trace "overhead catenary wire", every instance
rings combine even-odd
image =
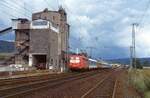
[[[60,2],[58,1],[60,0],[56,0],[58,8],[60,6],[61,6]]]
[[[130,48],[130,60],[131,58],[130,63],[131,69],[132,67],[136,68],[136,39],[135,41],[136,37],[135,38],[136,34],[134,33],[138,33],[136,32],[137,30],[137,26],[140,26],[138,28],[138,32],[141,32],[140,30],[142,29],[142,25],[144,25],[144,21],[145,17],[149,10],[150,6],[150,0],[147,0],[149,1],[145,4],[147,4],[144,10],[142,15],[139,17],[139,21],[136,22],[138,23],[133,23],[132,26],[132,46]]]
[[[14,3],[18,5],[22,5],[22,3],[21,2],[18,2],[18,1],[21,1],[19,0],[17,1],[17,0],[13,0]],[[32,6],[28,4],[28,6],[29,8],[32,8]],[[27,4],[27,3],[23,2],[23,0],[22,1],[23,3]],[[12,1],[12,0],[9,0],[9,1]],[[15,2],[16,1],[16,2]],[[27,9],[27,8],[26,8]],[[29,9],[28,10],[29,10]]]
[[[0,12],[9,16],[13,18],[18,18],[18,17],[5,11],[1,10]]]
[[[7,4],[16,8],[20,8],[24,5],[22,4],[27,4],[25,3],[21,4],[17,2],[7,1],[3,0],[1,0]],[[29,13],[32,14],[32,11],[28,9],[25,7],[24,6],[24,10]]]
[[[23,9],[20,8],[22,7],[23,5],[19,5],[18,2],[12,2],[12,1],[4,1],[4,0],[2,0],[5,5],[6,6],[9,8],[11,7],[11,9],[13,9],[16,10],[20,14],[21,13],[23,16],[27,16],[29,18],[31,17],[32,13],[29,9],[25,8],[24,6]],[[20,11],[17,9],[24,10],[24,11]],[[25,14],[25,13],[27,13]],[[9,6],[9,7],[8,6]]]
[[[16,11],[17,12],[19,12],[16,14],[23,15],[24,15],[24,13],[18,10],[17,9],[17,8],[9,6],[9,5],[3,2],[1,2],[1,5],[5,7],[6,8],[12,9]],[[26,17],[30,18],[29,14],[28,16],[27,14]]]
[[[13,15],[13,14],[3,10],[0,11],[3,12],[5,14],[14,18],[19,18],[15,15]],[[0,7],[5,9],[6,7],[7,6],[2,6]],[[22,14],[17,14],[20,15]]]
[[[48,8],[50,6],[47,0],[44,0],[45,4],[47,4]]]
[[[150,7],[150,0],[148,0],[147,5],[145,8],[145,10],[143,12],[142,16],[140,16],[138,23],[141,24],[144,22],[144,19]]]
[[[85,51],[89,51],[87,49],[91,50],[89,52],[89,54],[92,58],[92,53],[93,49],[98,49],[96,47],[92,46],[84,46],[86,47],[83,46],[79,48],[85,48]],[[83,36],[79,36],[78,40],[81,44],[82,41],[81,40],[85,37]],[[69,13],[73,14],[72,10],[71,12],[70,9],[69,10],[65,5],[65,7]],[[82,24],[80,20],[77,18],[75,19],[81,24]],[[80,35],[80,34],[79,33],[79,35]]]
[[[50,3],[46,0],[43,1],[47,4],[47,7],[53,9],[54,11],[54,9],[51,5],[50,7]]]

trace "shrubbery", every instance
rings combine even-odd
[[[145,98],[150,98],[150,70],[149,69],[145,69],[141,70],[137,69],[138,70],[132,69],[134,70],[130,70],[129,73],[129,80],[131,84],[135,86],[136,89],[137,87],[137,90],[143,93],[144,97]]]

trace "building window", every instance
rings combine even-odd
[[[53,16],[53,20],[55,21],[55,16]]]
[[[37,19],[40,19],[42,17],[40,16],[42,15],[39,14],[35,15],[36,20]]]
[[[56,67],[57,65],[57,59],[56,61]]]
[[[53,59],[51,59],[51,63],[53,66]]]

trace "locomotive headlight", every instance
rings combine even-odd
[[[74,63],[74,60],[70,60],[70,63]]]
[[[70,60],[70,63],[80,63],[80,60]]]
[[[76,63],[80,63],[80,60],[76,60]]]

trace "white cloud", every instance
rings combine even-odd
[[[98,49],[102,48],[102,46],[115,46],[124,48],[128,48],[131,44],[131,23],[132,23],[139,20],[139,17],[141,17],[143,13],[143,11],[147,3],[147,0],[143,0],[139,2],[138,0],[47,0],[48,2],[49,8],[52,9],[56,10],[58,9],[58,5],[62,4],[65,8],[68,14],[68,21],[71,26],[71,38],[73,38],[77,39],[74,43],[78,43],[78,38],[82,38],[82,42],[80,47],[83,47],[95,45]],[[45,0],[22,0],[24,1],[16,0],[8,0],[6,1],[10,3],[15,2],[17,2],[17,6],[19,6],[19,8],[14,8],[12,9],[0,6],[4,10],[0,9],[20,18],[21,17],[28,13],[29,14],[26,9],[22,8],[25,7],[33,12],[41,11],[42,10],[47,7]],[[138,41],[137,48],[138,56],[150,56],[150,41],[148,37],[149,36],[150,36],[149,30],[150,24],[149,26],[150,19],[148,19],[150,12],[149,12],[144,20],[146,20],[146,24],[147,26],[143,29],[143,33],[138,34],[137,37],[137,43]],[[5,13],[1,12],[0,20],[1,22],[3,21],[5,25],[10,25],[10,18],[13,18],[12,17]],[[112,50],[116,50],[113,47]],[[1,0],[0,3],[4,1],[2,0]],[[25,1],[25,5],[24,7],[24,3]],[[20,14],[18,13],[21,12]]]

